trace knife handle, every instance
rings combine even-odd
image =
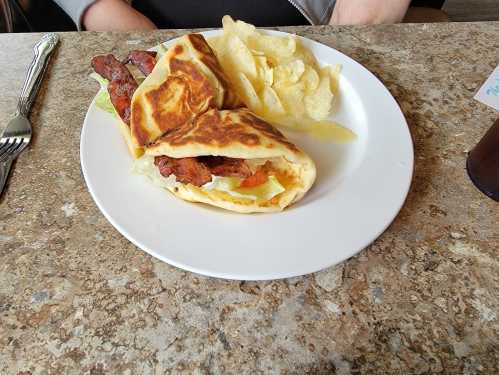
[[[44,35],[38,43],[34,47],[34,56],[27,73],[20,95],[18,105],[18,112],[26,117],[29,112],[42,82],[43,74],[47,67],[50,56],[58,42],[59,39],[57,35],[53,33],[49,33]]]

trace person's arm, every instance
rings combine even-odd
[[[145,16],[131,7],[128,3],[122,0],[98,0],[87,8],[82,17],[82,23],[86,30],[101,31],[115,31],[138,30],[149,30],[156,29],[156,26]]]
[[[330,22],[330,24],[342,25],[351,24],[351,25],[393,23],[401,22],[405,16],[411,0],[337,0],[334,9]]]

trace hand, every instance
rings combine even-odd
[[[402,21],[409,6],[411,0],[337,0],[330,22],[330,24],[341,25],[351,24],[352,25],[372,24],[395,23]]]
[[[82,23],[86,30],[99,31],[117,31],[140,30],[149,30],[156,29],[156,26],[145,16],[131,7],[128,3],[122,0],[98,0],[87,9],[82,19]]]

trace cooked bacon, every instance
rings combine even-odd
[[[93,58],[91,64],[94,70],[103,77],[109,80],[108,89],[111,101],[117,112],[123,121],[128,125],[130,124],[131,100],[134,93],[138,86],[137,83],[126,66],[115,58],[112,54],[107,55],[101,55]]]
[[[111,54],[106,55],[102,55],[96,56],[92,59],[91,64],[94,70],[100,75],[110,81],[115,80],[124,80],[126,81],[131,80],[135,81],[132,75],[126,66],[118,60]]]
[[[137,87],[136,81],[132,81],[112,80],[108,85],[108,91],[110,95],[110,99],[114,107],[121,118],[128,126],[130,124],[131,108],[131,100],[134,93]]]
[[[147,77],[153,70],[156,63],[156,59],[155,58],[157,53],[152,51],[135,50],[131,51],[123,62],[124,65],[130,63],[134,65]]]
[[[198,158],[201,162],[207,166],[212,174],[217,176],[232,177],[237,177],[244,178],[249,177],[252,173],[249,167],[244,159],[232,158],[217,156],[204,156]]]
[[[153,163],[158,167],[160,174],[165,177],[169,177],[173,173],[176,177],[177,181],[184,183],[189,183],[196,186],[201,186],[211,181],[213,175],[227,177],[239,177],[243,179],[241,187],[251,188],[267,182],[268,178],[267,172],[262,169],[258,170],[253,174],[244,159],[233,158],[213,156],[189,157],[185,158],[173,158],[166,156],[156,156]]]
[[[210,170],[202,163],[195,158],[191,157],[183,158],[172,158],[165,156],[156,156],[154,162],[154,163],[159,169],[161,176],[167,177],[174,173],[177,181],[187,184],[189,183],[199,187],[211,181],[212,179]]]

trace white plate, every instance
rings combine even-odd
[[[291,277],[314,272],[336,264],[352,256],[367,246],[385,230],[398,213],[408,192],[413,171],[413,147],[406,121],[394,98],[376,77],[358,63],[332,48],[302,37],[303,44],[311,49],[321,64],[342,64],[343,68],[340,83],[340,97],[333,119],[353,130],[360,137],[355,143],[344,145],[325,143],[300,135],[289,137],[309,154],[317,164],[318,177],[314,187],[300,202],[281,213],[273,214],[238,214],[200,204],[187,203],[152,185],[144,178],[130,174],[132,161],[113,117],[97,108],[93,101],[88,110],[82,130],[80,149],[82,169],[89,190],[98,207],[115,228],[139,248],[172,265],[200,274],[228,279],[257,280]],[[206,36],[218,35],[220,29],[202,33]],[[275,31],[264,31],[273,35],[285,35]]]

